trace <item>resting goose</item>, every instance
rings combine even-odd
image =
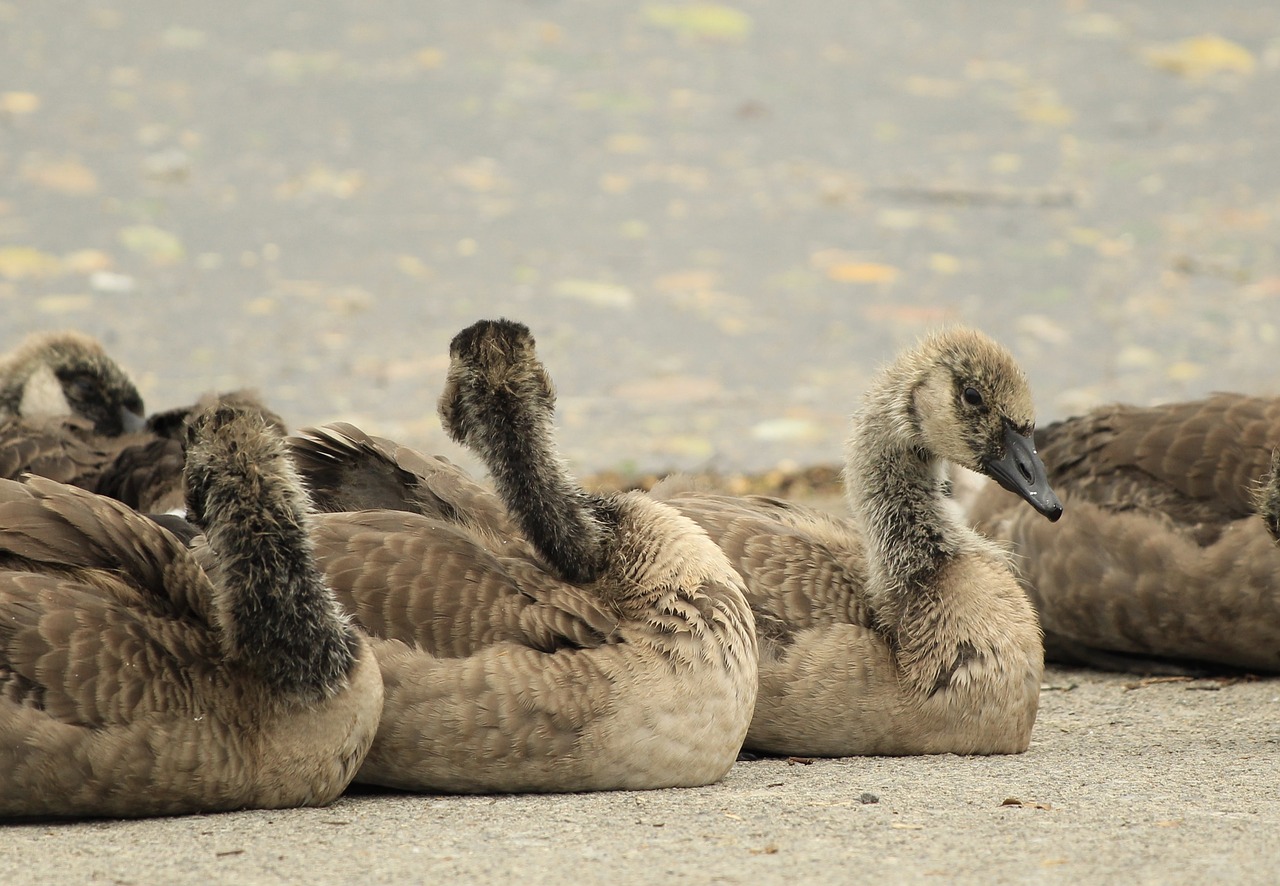
[[[983,532],[1015,545],[1026,590],[1041,615],[1049,658],[1119,670],[1182,671],[1193,662],[1280,673],[1280,551],[1267,529],[1280,519],[1273,450],[1280,444],[1280,399],[1222,393],[1197,401],[1146,407],[1115,405],[1042,428],[1036,435],[1051,481],[1068,504],[1068,515],[1051,534],[1025,519],[999,490],[983,489],[968,513]]]
[[[349,611],[372,634],[387,693],[381,726],[357,780],[405,789],[456,792],[529,792],[640,789],[711,784],[733,765],[749,721],[756,694],[756,644],[741,581],[722,554],[693,523],[639,493],[594,496],[579,488],[556,455],[553,436],[554,391],[526,326],[506,321],[482,321],[456,335],[440,411],[447,432],[485,461],[519,535],[500,539],[468,522],[386,510],[320,515],[314,533],[319,562]]]
[[[89,816],[123,817],[327,804],[337,797],[355,774],[374,736],[381,708],[382,684],[368,644],[349,623],[313,562],[306,495],[287,457],[280,434],[253,410],[220,406],[198,415],[188,432],[188,516],[207,533],[200,551],[190,552],[169,533],[118,502],[42,478],[0,482],[0,817]]]
[[[91,423],[93,432],[105,438],[143,429],[143,400],[124,370],[107,355],[99,343],[90,337],[75,331],[31,334],[14,350],[0,359],[0,421],[44,418],[56,416],[79,417]],[[6,436],[0,425],[0,438]]]
[[[1034,612],[1019,587],[1005,552],[972,531],[959,517],[945,494],[947,462],[988,474],[1032,504],[1038,515],[1055,521],[1062,512],[1030,440],[1035,417],[1025,376],[1005,349],[978,332],[954,328],[930,336],[881,371],[852,422],[843,474],[850,517],[845,519],[774,499],[755,496],[742,498],[687,492],[670,497],[670,504],[703,527],[744,577],[761,639],[759,699],[745,746],[763,752],[822,756],[1017,753],[1027,749],[1037,709],[1043,663],[1040,634]]]

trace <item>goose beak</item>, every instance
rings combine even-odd
[[[1052,522],[1056,522],[1063,513],[1063,505],[1049,485],[1045,467],[1035,449],[1033,440],[1016,432],[1011,425],[1006,424],[1004,434],[1005,455],[1001,458],[984,460],[983,466],[987,474],[993,478],[1003,487],[1019,496]]]

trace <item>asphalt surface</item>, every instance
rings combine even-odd
[[[976,325],[1010,346],[1028,371],[1044,421],[1108,400],[1155,402],[1225,389],[1277,392],[1272,360],[1280,343],[1280,166],[1280,5],[1256,0],[1043,3],[728,0],[727,5],[576,0],[474,0],[466,5],[385,0],[222,5],[179,0],[6,1],[0,13],[0,348],[36,329],[74,326],[99,336],[137,378],[151,409],[186,403],[206,390],[252,385],[295,426],[340,418],[466,462],[434,417],[451,335],[477,318],[503,315],[529,323],[559,387],[563,451],[578,470],[752,469],[837,462],[848,416],[874,368],[926,329],[948,321]],[[724,784],[704,790],[559,798],[349,797],[332,809],[145,822],[9,827],[0,830],[0,881],[249,882],[464,879],[766,882],[787,879],[1003,882],[1273,882],[1279,860],[1274,681],[1199,691],[1177,683],[1126,690],[1125,679],[1052,672],[1043,711],[1031,753],[1017,758],[740,763]]]

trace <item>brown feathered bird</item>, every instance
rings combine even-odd
[[[1224,666],[1280,673],[1280,551],[1268,529],[1275,532],[1280,512],[1274,451],[1280,444],[1280,399],[1221,393],[1202,400],[1149,407],[1114,405],[1044,427],[1036,438],[1052,482],[1067,504],[1067,517],[1050,533],[1025,518],[999,489],[983,489],[970,508],[970,516],[984,533],[1015,545],[1025,589],[1041,614],[1049,658],[1110,669],[1149,672],[1184,672]]]
[[[638,493],[599,496],[587,493],[569,476],[554,449],[552,384],[526,326],[506,321],[482,321],[455,336],[440,412],[448,433],[485,461],[499,494],[485,492],[454,467],[336,426],[306,433],[293,441],[294,453],[323,501],[320,478],[341,479],[329,503],[398,504],[429,514],[382,510],[320,516],[314,534],[319,560],[345,605],[372,635],[387,689],[382,725],[358,780],[410,789],[467,792],[639,789],[709,784],[721,778],[734,762],[751,716],[756,690],[756,642],[740,579],[721,553],[691,521]],[[376,463],[363,468],[334,461],[353,455]],[[426,468],[427,480],[417,482],[414,468]]]
[[[307,498],[286,454],[280,433],[255,411],[223,405],[197,415],[188,432],[188,514],[207,537],[191,552],[166,531],[120,503],[42,478],[0,482],[0,817],[137,816],[325,804],[336,798],[352,778],[372,741],[381,708],[382,683],[369,646],[347,621],[313,560]]]

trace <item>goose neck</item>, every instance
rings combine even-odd
[[[565,580],[580,583],[593,581],[603,569],[609,537],[605,507],[570,477],[553,445],[550,415],[543,414],[511,396],[506,402],[497,402],[485,425],[478,454],[484,461],[504,502],[520,524],[522,531],[550,566]]]

